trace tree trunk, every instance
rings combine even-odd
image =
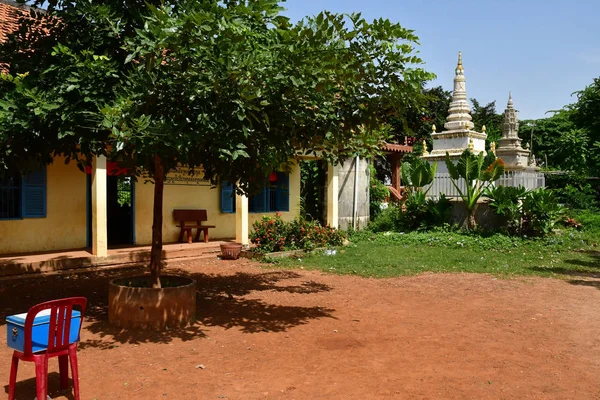
[[[152,279],[152,288],[161,288],[160,276],[162,267],[162,236],[163,214],[164,172],[160,157],[156,153],[154,156],[154,201],[153,214],[152,241],[150,267]]]
[[[475,204],[473,208],[470,210],[468,210],[467,223],[468,230],[474,230],[477,226],[476,217],[476,212],[478,208],[478,204]]]

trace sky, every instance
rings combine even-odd
[[[413,30],[420,39],[419,55],[425,62],[425,69],[436,74],[438,78],[428,86],[442,86],[451,91],[459,49],[463,53],[463,62],[467,84],[467,95],[483,104],[496,100],[496,111],[502,114],[511,91],[520,119],[537,119],[549,116],[546,111],[559,109],[577,99],[571,94],[591,84],[594,78],[600,77],[600,0],[384,0],[288,0],[282,4],[288,10],[283,13],[295,20],[327,10],[340,13],[361,12],[367,20],[383,17],[399,23],[404,27]]]

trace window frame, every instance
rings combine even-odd
[[[26,174],[18,173],[14,174],[14,181],[19,185],[11,187],[18,190],[19,205],[18,210],[20,215],[13,217],[0,217],[0,221],[12,221],[17,220],[47,218],[47,173],[46,166]],[[37,192],[39,204],[38,212],[33,212],[26,207],[34,205],[35,197],[29,198],[27,196],[33,196]],[[0,190],[4,190],[7,186],[0,184]],[[38,179],[29,180],[32,174]]]
[[[248,212],[253,214],[283,212],[290,212],[290,189],[289,185],[290,177],[288,173],[279,171],[277,173],[277,180],[273,183],[267,180],[264,186],[259,193],[253,196],[248,199]],[[220,197],[220,213],[231,214],[236,214],[236,207],[235,196],[231,196],[235,191],[235,185],[225,181],[221,182]],[[275,210],[271,206],[272,201],[271,196],[274,196]],[[261,202],[264,207],[259,207]]]

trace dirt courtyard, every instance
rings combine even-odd
[[[329,275],[301,270],[262,269],[249,261],[203,261],[174,262],[169,268],[192,275],[198,282],[197,324],[191,328],[157,333],[119,331],[107,325],[106,307],[108,279],[135,271],[0,281],[0,324],[5,325],[5,316],[26,311],[32,304],[55,298],[77,295],[88,296],[89,304],[78,354],[82,399],[228,399],[233,400],[280,399],[600,399],[600,292],[598,282],[582,280],[577,284],[556,279],[529,278],[504,280],[487,275],[434,274],[388,279],[370,279]],[[16,399],[32,399],[36,396],[33,363],[20,363]],[[0,382],[6,392],[12,351],[2,345],[0,349]],[[58,393],[58,362],[51,359],[49,383],[51,398],[71,399],[73,395]],[[0,341],[5,343],[6,329],[1,328]]]

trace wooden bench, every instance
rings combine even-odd
[[[184,242],[184,232],[187,233],[187,242],[192,244],[192,229],[197,229],[195,241],[200,241],[200,232],[204,232],[204,241],[205,243],[209,241],[208,229],[216,227],[213,225],[203,225],[202,222],[207,220],[207,211],[202,209],[198,210],[180,210],[173,210],[173,214],[174,220],[178,222],[180,229],[179,242]],[[193,221],[195,223],[189,223]]]

